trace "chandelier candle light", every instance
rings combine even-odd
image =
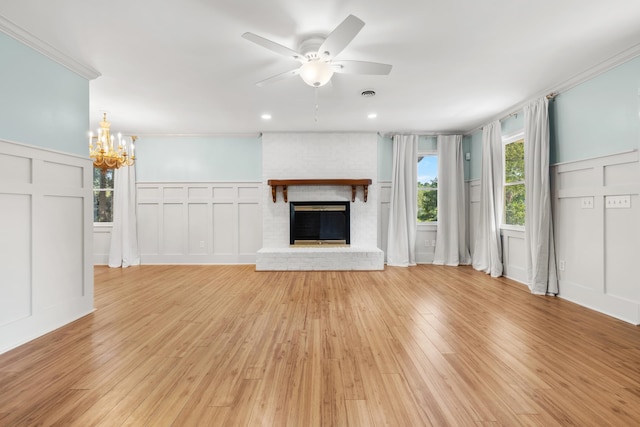
[[[137,138],[136,136],[131,136],[130,151],[130,156],[128,149],[127,142],[119,132],[118,137],[117,145],[114,145],[114,139],[110,132],[110,123],[106,118],[106,113],[104,113],[103,119],[100,123],[100,127],[98,131],[97,140],[95,147],[93,143],[94,137],[93,132],[89,132],[89,142],[90,158],[92,158],[94,167],[104,170],[111,169],[117,169],[123,166],[131,166],[135,163],[134,143]]]

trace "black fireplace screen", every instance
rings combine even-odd
[[[350,217],[349,202],[333,202],[290,202],[290,244],[294,245],[317,244],[350,244]]]

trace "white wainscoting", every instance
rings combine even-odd
[[[92,164],[89,159],[16,143],[0,140],[0,354],[77,319],[93,311],[92,214]]]
[[[265,191],[260,183],[157,183],[146,182],[137,184],[138,230],[138,238],[142,264],[164,264],[255,263],[257,251],[262,244],[261,191]]]
[[[525,251],[525,233],[523,229],[509,228],[502,228],[501,233],[503,260],[503,275],[506,277],[524,284],[527,282]]]
[[[557,260],[560,267],[564,263],[564,271],[559,271],[561,297],[628,322],[640,325],[640,282],[637,263],[640,258],[640,167],[637,150],[608,156],[556,165],[552,167],[554,187],[554,216]],[[606,208],[607,202],[616,196],[629,196],[630,204],[628,208]]]
[[[93,249],[94,247],[93,257],[94,265],[108,265],[108,261],[110,249],[112,223],[96,223],[93,228]]]

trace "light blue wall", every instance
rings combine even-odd
[[[393,137],[389,135],[378,136],[378,177],[379,181],[391,181],[393,172]],[[437,149],[435,136],[419,136],[418,147],[419,151],[436,151]]]
[[[469,172],[468,176],[465,176],[466,179],[471,180],[480,179],[481,175],[481,160],[482,138],[482,130],[478,130],[472,134],[465,137],[469,139],[469,150],[471,158],[470,159],[468,168]]]
[[[262,150],[260,137],[168,137],[141,137],[136,143],[136,165],[137,181],[142,182],[262,182]]]
[[[69,153],[88,156],[89,104],[89,81],[1,32],[0,32],[0,138]]]
[[[552,144],[551,163],[558,163],[616,153],[640,147],[640,94],[640,58],[635,58],[603,74],[585,82],[558,96],[550,110],[552,126]]]
[[[510,135],[514,133],[523,131],[524,127],[524,115],[522,111],[520,111],[513,115],[501,121],[501,130],[503,136]]]
[[[465,169],[465,179],[470,180],[480,179],[481,175],[482,134],[482,128],[472,134],[464,137],[463,141],[466,140],[468,145],[468,152],[470,152],[471,158],[468,162],[468,175],[467,173],[467,169]],[[509,135],[519,131],[522,131],[524,127],[524,117],[521,111],[516,114],[518,115],[513,115],[501,121],[501,129],[502,135]]]
[[[437,136],[420,136],[418,143],[418,152],[437,152]]]
[[[464,179],[468,181],[470,176],[471,170],[471,160],[466,160],[467,153],[471,154],[471,135],[465,135],[462,139],[463,154],[465,159],[464,164]]]

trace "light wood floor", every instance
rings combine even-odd
[[[532,296],[525,287],[505,279],[492,279],[469,268],[422,266],[406,269],[389,267],[383,272],[254,272],[254,266],[147,266],[124,269],[95,268],[95,313],[21,347],[0,356],[0,426],[64,425],[201,426],[269,425],[288,426],[435,426],[520,425],[632,426],[640,424],[640,329],[556,298]]]

